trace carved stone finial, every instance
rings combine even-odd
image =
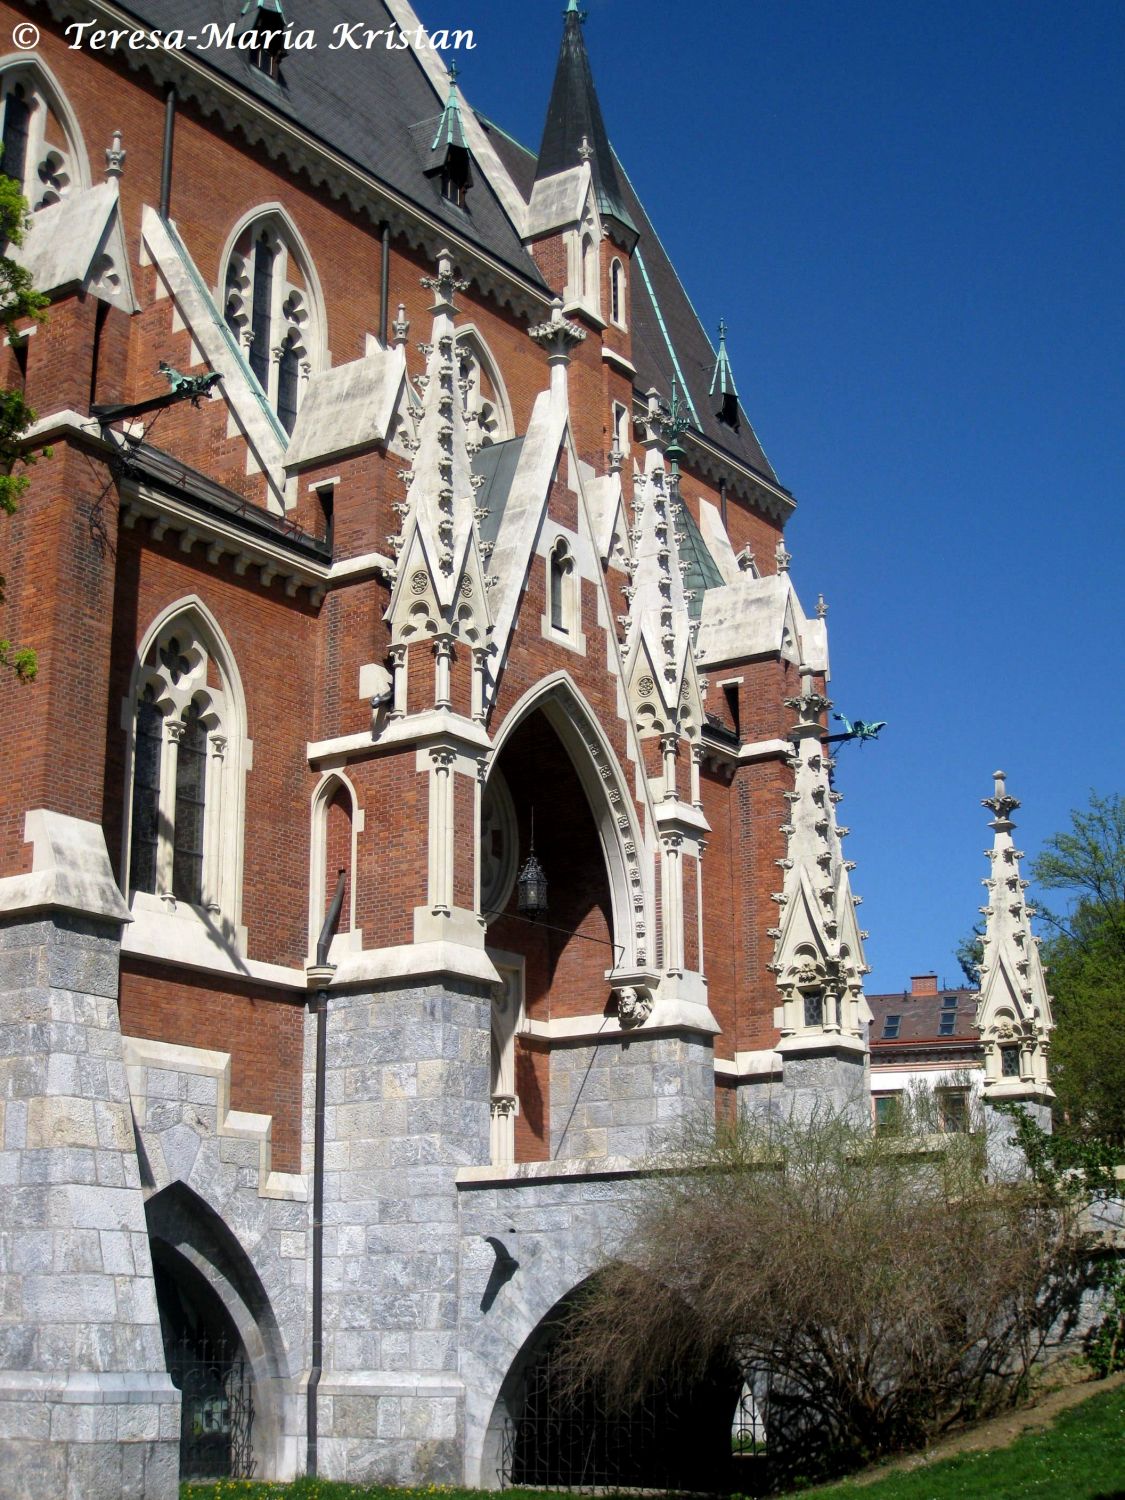
[[[110,146],[106,148],[105,153],[106,162],[105,173],[107,179],[118,178],[122,176],[127,153],[122,143],[122,131],[114,130]]]
[[[562,297],[557,297],[552,301],[550,317],[545,321],[529,329],[529,337],[546,350],[551,362],[569,360],[570,350],[587,337],[585,331],[564,316]]]
[[[593,157],[594,152],[587,135],[584,134],[578,149],[578,154],[582,161],[588,161]]]
[[[393,339],[396,346],[404,346],[409,339],[410,323],[406,316],[406,306],[401,301],[398,305],[397,315],[392,324]]]
[[[786,548],[783,540],[779,538],[775,551],[775,555],[778,575],[788,573],[790,564],[792,559],[792,555]]]
[[[610,474],[619,474],[623,464],[625,455],[615,442],[609,451],[608,456],[608,464]]]
[[[747,544],[737,555],[735,560],[741,571],[756,574],[756,557],[751,547]]]
[[[1006,793],[1006,772],[999,770],[994,773],[994,794],[991,798],[983,799],[981,805],[992,810],[997,820],[1005,823],[1010,822],[1010,816],[1013,811],[1019,808],[1021,804],[1019,800]]]
[[[816,608],[816,614],[819,619],[825,619],[829,611],[829,607],[825,601],[822,592],[818,597]]]

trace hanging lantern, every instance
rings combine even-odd
[[[518,901],[518,912],[532,918],[547,911],[547,885],[545,873],[535,854],[534,837],[534,812],[532,809],[531,828],[531,837],[529,855],[517,877]]]

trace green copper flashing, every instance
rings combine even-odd
[[[468,146],[464,131],[457,86],[458,70],[455,63],[449,66],[449,94],[431,148],[435,152],[443,143],[446,147],[455,146],[467,150]]]
[[[720,395],[737,397],[738,395],[725,343],[727,327],[725,320],[721,320],[719,326],[719,347],[709,393],[713,396],[717,390]]]
[[[272,11],[284,22],[286,21],[282,0],[245,0],[240,13],[244,17],[253,5],[258,11]]]

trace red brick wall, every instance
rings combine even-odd
[[[304,996],[258,992],[251,986],[203,974],[196,976],[181,970],[174,981],[153,966],[128,957],[123,960],[120,984],[120,1022],[124,1035],[230,1053],[231,1057],[231,1108],[272,1115],[272,1166],[276,1171],[300,1171],[300,1148]]]

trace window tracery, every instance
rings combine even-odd
[[[457,336],[458,372],[465,416],[471,430],[475,426],[475,439],[482,447],[505,441],[513,435],[507,398],[497,367],[476,330],[459,330]]]
[[[237,683],[213,636],[191,612],[174,616],[151,636],[135,676],[129,724],[132,734],[131,777],[126,865],[130,893],[148,893],[175,909],[177,903],[205,911],[232,930],[237,928],[240,902],[242,836],[244,712]]]
[[[248,363],[286,431],[292,433],[307,381],[320,359],[320,319],[313,275],[297,248],[294,237],[278,214],[270,214],[242,228],[228,256],[224,273],[224,318],[246,355]]]
[[[18,182],[33,211],[57,202],[73,190],[88,187],[85,162],[73,123],[68,123],[70,111],[36,64],[21,61],[0,71],[0,171]]]

